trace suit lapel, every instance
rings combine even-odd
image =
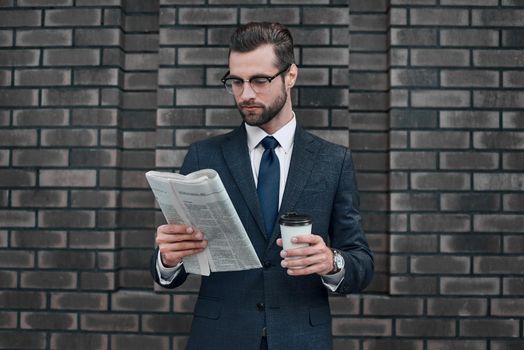
[[[319,148],[315,146],[316,142],[314,138],[305,131],[297,124],[295,134],[294,144],[292,154],[289,171],[279,213],[279,216],[287,212],[292,211],[299,198],[301,193],[309,178],[316,161],[316,154]],[[269,246],[275,242],[278,237],[279,228],[277,223],[273,231]]]
[[[262,235],[264,235],[265,230],[261,211],[260,209],[251,167],[251,163],[247,146],[247,137],[243,123],[236,131],[232,133],[228,139],[222,145],[222,151],[227,165],[243,197],[248,208],[255,220]]]

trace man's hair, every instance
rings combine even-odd
[[[295,62],[294,58],[293,41],[290,31],[283,25],[279,23],[259,22],[250,22],[237,28],[230,38],[230,46],[229,55],[232,52],[247,52],[252,51],[263,45],[271,45],[273,48],[278,61],[275,64],[281,69]]]

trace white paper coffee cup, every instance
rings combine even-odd
[[[299,248],[310,246],[306,243],[292,243],[292,238],[297,236],[311,234],[312,226],[312,220],[310,216],[291,212],[280,216],[279,221],[282,241],[284,250]],[[287,259],[297,259],[302,257],[290,257]],[[295,268],[302,268],[300,267],[292,267]]]

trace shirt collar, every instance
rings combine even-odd
[[[286,153],[290,150],[293,144],[294,140],[294,136],[296,128],[296,119],[295,114],[293,111],[293,118],[285,125],[277,131],[272,135],[279,143]],[[247,134],[247,142],[249,151],[251,151],[258,146],[258,145],[265,137],[269,135],[262,129],[256,126],[251,126],[245,123],[246,130]]]

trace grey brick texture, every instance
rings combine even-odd
[[[224,92],[219,80],[227,68],[228,36],[237,25],[255,20],[280,21],[288,25],[294,35],[300,75],[293,97],[299,123],[320,137],[351,147],[358,174],[363,222],[377,264],[373,284],[361,295],[330,295],[335,350],[511,350],[524,348],[524,237],[524,50],[524,1],[516,0],[8,0],[0,1],[0,349],[185,349],[200,279],[192,275],[183,286],[172,293],[153,285],[148,269],[156,224],[164,223],[144,178],[144,171],[154,169],[178,171],[190,143],[229,131],[240,122],[231,97]]]

